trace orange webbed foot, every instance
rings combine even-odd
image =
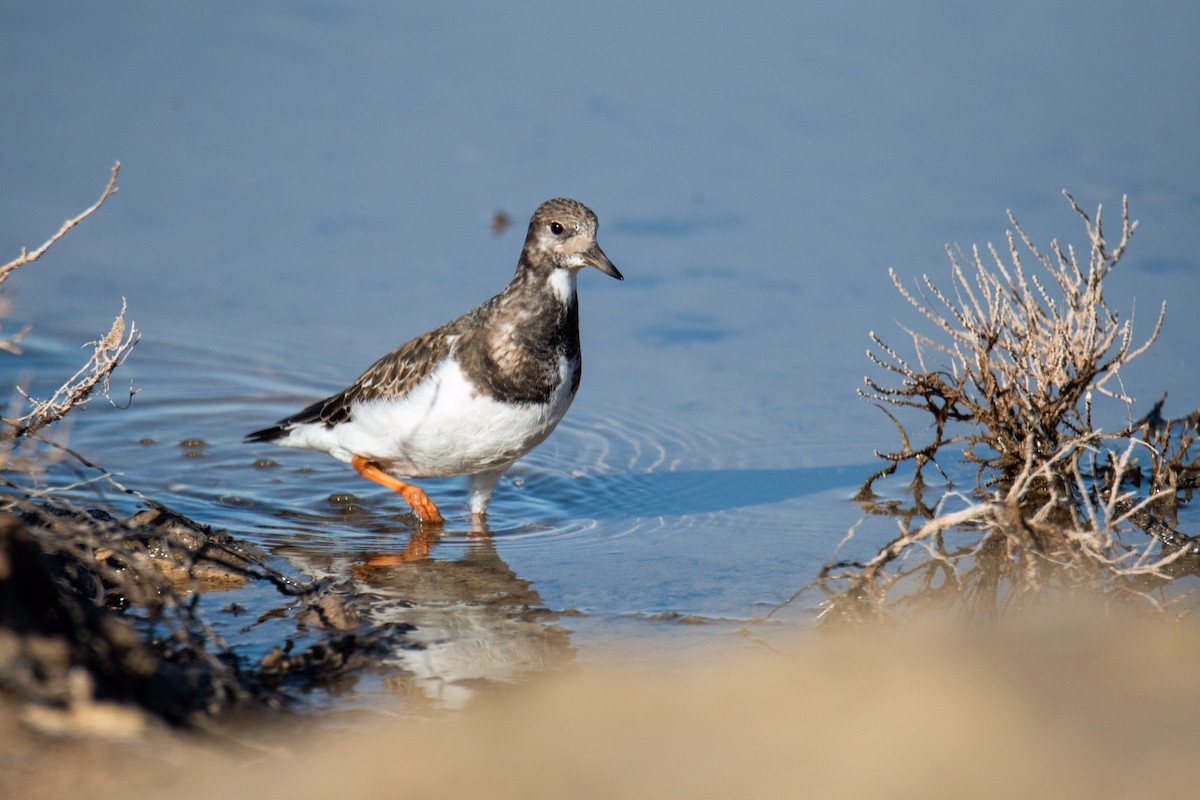
[[[439,510],[420,487],[410,484],[405,484],[405,490],[398,490],[405,499],[413,508],[422,521],[431,524],[441,525],[445,522]]]

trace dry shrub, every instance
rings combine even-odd
[[[900,462],[913,460],[918,469],[946,445],[964,444],[963,456],[991,479],[1015,476],[1031,458],[1039,464],[1053,458],[1064,443],[1092,433],[1091,392],[1130,402],[1123,392],[1115,393],[1108,386],[1119,381],[1120,369],[1141,354],[1157,339],[1166,309],[1164,301],[1152,333],[1141,345],[1133,346],[1133,319],[1122,322],[1105,298],[1103,282],[1122,258],[1137,223],[1130,220],[1127,201],[1123,203],[1121,241],[1111,250],[1104,239],[1101,208],[1094,223],[1068,193],[1067,198],[1086,226],[1090,247],[1086,268],[1081,267],[1075,248],[1052,242],[1048,254],[1038,249],[1010,212],[1012,228],[1007,234],[1009,264],[994,246],[972,248],[967,269],[962,254],[948,246],[954,297],[947,296],[925,275],[920,296],[908,291],[892,269],[888,272],[899,293],[947,338],[944,342],[909,330],[916,353],[916,367],[906,361],[871,331],[870,338],[884,355],[868,350],[868,358],[899,380],[899,386],[883,386],[868,375],[862,397],[895,406],[920,409],[934,417],[935,440],[916,451],[907,444],[897,453],[879,453],[890,465],[863,485],[867,491],[876,477],[893,472]],[[1034,271],[1027,271],[1019,242],[1035,261]],[[953,429],[954,422],[970,424]]]
[[[24,413],[13,418],[0,418],[0,444],[11,446],[13,441],[32,434],[61,419],[73,409],[86,403],[98,388],[107,395],[111,373],[128,357],[140,337],[136,325],[125,321],[126,304],[122,300],[122,307],[108,333],[91,343],[93,352],[89,360],[48,398],[41,400],[31,397],[18,386],[18,390],[32,407]],[[113,165],[110,177],[99,199],[83,212],[65,222],[56,233],[32,251],[23,248],[18,257],[0,267],[0,287],[19,268],[36,261],[70,230],[101,207],[107,199],[118,192],[117,180],[120,166],[118,162]],[[20,354],[19,341],[30,331],[27,326],[16,334],[0,338],[0,349],[14,355]]]
[[[1092,218],[1064,193],[1087,231],[1085,256],[1054,241],[1047,252],[1037,247],[1011,213],[1006,250],[973,247],[969,256],[949,247],[952,292],[944,292],[926,275],[915,293],[889,271],[896,288],[934,330],[930,335],[907,329],[916,355],[906,359],[872,331],[871,361],[884,370],[887,380],[867,377],[861,395],[877,404],[900,430],[901,450],[877,453],[888,465],[863,482],[858,498],[869,513],[893,516],[901,532],[868,560],[829,563],[818,580],[835,615],[876,616],[904,606],[950,603],[992,615],[1054,593],[1088,591],[1164,604],[1166,582],[1195,570],[1200,544],[1178,530],[1178,511],[1200,474],[1194,451],[1197,415],[1171,422],[1160,417],[1161,404],[1137,422],[1120,380],[1121,369],[1147,350],[1159,335],[1165,312],[1165,302],[1148,337],[1136,343],[1132,318],[1123,321],[1104,296],[1104,281],[1123,257],[1136,225],[1123,201],[1119,244],[1112,248],[1105,239],[1101,207]],[[922,471],[951,455],[976,467],[975,489],[965,494],[948,488],[930,502]],[[881,502],[872,490],[876,480],[894,474],[902,463],[913,467],[912,502]],[[1127,422],[1121,430],[1105,433],[1093,423],[1093,400],[1117,402]],[[895,412],[913,415],[927,424],[932,417],[932,441],[916,444]]]
[[[19,390],[30,408],[10,418],[0,418],[0,700],[15,700],[22,723],[41,732],[124,734],[141,731],[146,718],[129,712],[128,704],[141,708],[155,718],[178,724],[201,724],[213,716],[244,705],[275,706],[289,699],[281,687],[331,680],[361,665],[380,647],[347,610],[349,601],[328,584],[299,585],[266,564],[264,554],[222,532],[193,522],[118,482],[111,474],[41,431],[87,403],[98,390],[107,396],[111,374],[128,356],[140,337],[135,325],[125,322],[125,304],[108,333],[94,342],[90,359],[46,399],[36,399]],[[325,624],[312,646],[252,665],[243,664],[200,614],[197,600],[201,591],[235,587],[251,580],[268,582],[297,609],[345,621],[340,625]],[[102,483],[149,506],[127,520],[118,519],[105,510],[80,507],[68,498],[90,483]],[[117,192],[118,163],[99,199],[39,247],[0,267],[0,285],[17,269],[38,260],[60,238]],[[71,459],[85,477],[67,486],[43,477],[48,465],[62,458]],[[20,353],[19,335],[0,340],[0,348],[14,357]]]

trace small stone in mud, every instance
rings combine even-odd
[[[156,567],[165,580],[184,590],[218,591],[238,588],[244,585],[262,554],[250,547],[236,542],[225,531],[216,531],[172,512],[161,509],[146,509],[130,517],[129,524],[135,531],[140,530],[146,538]]]
[[[268,686],[277,685],[285,681],[313,685],[333,686],[355,680],[351,674],[354,669],[374,663],[385,650],[382,640],[373,636],[354,633],[338,633],[315,643],[306,649],[294,653],[294,644],[289,638],[283,647],[275,647],[263,657],[256,672]]]
[[[296,622],[302,629],[348,631],[358,627],[361,622],[361,615],[340,596],[332,594],[326,594],[311,602],[297,615]]]

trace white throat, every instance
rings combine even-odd
[[[549,275],[548,283],[555,295],[565,307],[575,296],[576,290],[578,269],[569,268],[565,269],[560,268],[555,270]]]

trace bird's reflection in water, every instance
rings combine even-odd
[[[310,549],[298,541],[275,550],[312,575],[338,579],[350,578],[349,590],[367,625],[404,630],[398,644],[383,660],[403,673],[386,681],[412,705],[445,708],[459,708],[482,688],[490,685],[519,683],[570,664],[574,654],[567,631],[557,624],[559,613],[547,609],[529,581],[519,577],[499,556],[490,531],[482,523],[466,535],[399,526],[388,538],[371,538],[383,548],[356,552]],[[408,538],[400,552],[386,550],[387,539],[403,542]],[[377,517],[370,526],[372,533],[382,533]]]

